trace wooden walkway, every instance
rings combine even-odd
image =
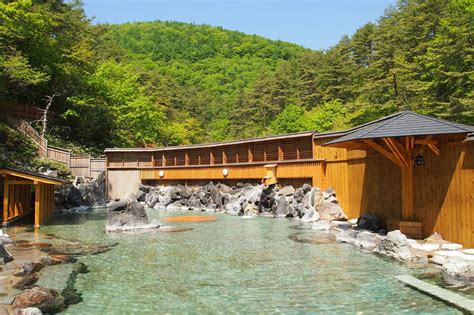
[[[474,313],[474,300],[469,299],[453,292],[435,285],[433,285],[409,275],[404,275],[400,276],[397,276],[396,279],[403,283],[420,291],[434,297],[458,308],[466,312],[470,313]]]

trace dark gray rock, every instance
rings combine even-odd
[[[146,194],[144,191],[140,190],[138,190],[136,195],[137,197],[137,201],[141,202],[145,202]]]
[[[311,191],[312,187],[312,186],[308,184],[304,184],[301,188],[301,189],[303,192],[305,194],[310,191]]]
[[[145,203],[148,207],[152,208],[159,202],[160,198],[160,192],[157,190],[151,190],[144,198]]]
[[[292,206],[290,210],[290,205],[287,199],[284,195],[275,198],[275,203],[273,206],[273,210],[274,216],[279,217],[293,217],[294,215],[294,208],[293,210]]]
[[[136,195],[131,195],[127,199],[116,202],[109,206],[109,210],[108,217],[106,225],[106,229],[110,231],[119,228],[130,228],[137,227],[143,225],[147,225],[149,222],[144,207],[136,199]]]
[[[36,273],[32,272],[33,273],[28,273],[23,276],[14,286],[13,284],[13,288],[19,290],[23,290],[27,289],[32,288],[39,278]]]
[[[81,191],[73,185],[71,185],[67,195],[67,208],[73,208],[81,206],[85,203],[84,202]]]
[[[0,244],[0,265],[3,264],[10,262],[14,259],[13,258],[9,251],[5,248],[4,243]]]
[[[184,199],[188,199],[191,197],[192,193],[192,189],[191,189],[188,187],[180,185],[173,187],[172,191],[171,189],[170,198],[174,201]]]
[[[280,195],[289,196],[294,195],[296,191],[294,187],[290,185],[286,186],[285,186],[279,190],[277,194]]]
[[[372,214],[364,214],[358,218],[357,223],[357,227],[360,229],[368,230],[374,232],[378,232],[382,229],[381,222],[377,216]]]

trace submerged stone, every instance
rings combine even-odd
[[[288,238],[296,242],[314,244],[318,245],[321,244],[326,244],[333,243],[337,240],[334,234],[327,232],[317,231],[319,232],[303,233],[297,233],[291,234]]]

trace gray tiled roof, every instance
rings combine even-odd
[[[444,120],[422,115],[409,111],[406,111],[394,114],[356,128],[352,131],[341,137],[324,144],[327,145],[355,140],[391,137],[426,135],[455,134],[470,133],[474,131],[474,127],[451,122]]]

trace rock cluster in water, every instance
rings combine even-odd
[[[97,178],[93,179],[82,177],[76,177],[72,183],[64,184],[56,188],[55,195],[55,203],[56,209],[60,211],[63,210],[83,208],[97,206],[105,206],[105,172],[101,172]]]
[[[149,221],[143,205],[137,201],[137,196],[131,193],[127,198],[113,202],[108,205],[108,216],[106,224],[106,232],[123,232],[140,230],[151,229],[155,229],[160,227],[160,223],[155,221],[150,223]]]
[[[221,183],[215,184],[211,182],[207,185],[192,187],[179,185],[175,186],[140,186],[136,199],[148,207],[170,211],[177,210],[193,210],[223,212],[233,215],[268,215],[276,217],[296,217],[301,218],[306,222],[314,222],[320,220],[343,220],[347,219],[336,197],[335,191],[331,188],[324,191],[316,187],[305,185],[298,189],[292,186],[276,187],[266,187],[262,185],[255,185],[240,183],[233,188]]]

